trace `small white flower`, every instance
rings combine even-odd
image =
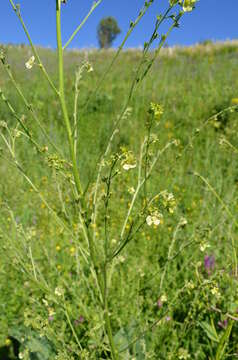
[[[195,286],[194,284],[191,280],[186,283],[187,288],[192,290],[193,288],[194,290]]]
[[[149,215],[148,215],[146,219],[147,225],[151,226],[152,225],[158,226],[161,222],[162,214],[161,214],[157,212],[153,213],[155,214]]]
[[[55,289],[55,295],[60,296],[62,296],[64,293],[64,289],[60,288],[62,287],[58,287],[56,288]]]
[[[132,164],[126,163],[123,165],[123,169],[127,171],[136,167],[136,164]]]
[[[93,66],[89,63],[86,64],[87,68],[87,72],[89,73],[94,71]]]
[[[128,190],[129,194],[134,194],[135,192],[135,191],[134,187],[130,187]]]
[[[188,225],[186,224],[188,223],[186,218],[182,217],[180,220],[180,226],[184,227],[184,226]]]
[[[153,223],[152,216],[148,215],[150,216],[147,216],[146,221],[149,226],[151,226]]]
[[[49,316],[54,316],[56,313],[53,308],[49,307],[48,310]]]
[[[211,291],[212,295],[217,296],[215,297],[220,297],[221,295],[219,291],[218,286],[217,288],[216,286],[212,288]]]
[[[201,242],[200,247],[201,252],[204,252],[206,249],[210,247],[211,246],[207,243],[202,243]]]
[[[30,68],[31,70],[33,66],[35,61],[35,57],[33,56],[31,56],[29,60],[25,63],[26,68],[30,70]]]
[[[43,304],[47,307],[48,307],[48,301],[46,299],[42,299]]]
[[[123,256],[119,256],[118,258],[118,262],[123,263],[125,262],[126,258]]]
[[[186,12],[190,12],[192,11],[197,0],[184,0],[183,3],[183,11]]]
[[[160,299],[162,303],[166,303],[167,301],[167,297],[164,293],[164,295],[162,295]]]
[[[0,121],[0,127],[7,128],[7,123],[4,121]]]

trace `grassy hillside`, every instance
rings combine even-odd
[[[164,49],[145,79],[138,84],[130,102],[128,112],[112,144],[111,153],[115,154],[126,148],[139,161],[140,146],[147,133],[148,111],[151,102],[161,104],[165,111],[153,132],[158,138],[149,155],[176,139],[176,146],[170,146],[161,156],[145,189],[151,197],[164,190],[175,195],[176,209],[173,213],[164,209],[163,220],[158,227],[145,225],[111,265],[116,271],[111,279],[109,300],[116,344],[123,350],[122,359],[217,359],[236,358],[238,353],[237,232],[238,186],[238,114],[235,108],[228,108],[238,103],[238,46],[236,41],[222,44],[203,44],[192,47]],[[103,322],[98,303],[96,283],[90,269],[91,264],[85,263],[79,247],[85,246],[78,220],[78,207],[72,199],[72,187],[69,180],[71,168],[68,162],[67,139],[58,102],[36,65],[29,71],[24,67],[31,54],[29,47],[8,45],[4,48],[14,76],[50,138],[63,153],[58,156],[20,99],[3,66],[0,67],[0,89],[45,151],[40,154],[16,127],[16,121],[5,102],[0,99],[1,133],[7,136],[7,125],[15,142],[15,156],[25,174],[14,165],[2,137],[0,141],[0,249],[2,254],[0,264],[0,346],[6,344],[9,353],[11,348],[9,336],[16,338],[25,346],[40,354],[38,359],[53,359],[60,347],[62,359],[109,359],[108,344],[103,332]],[[86,201],[90,210],[99,156],[104,150],[114,124],[127,100],[136,67],[142,55],[139,50],[128,50],[122,53],[95,94],[93,90],[113,57],[115,51],[67,51],[65,58],[67,100],[73,122],[75,71],[85,61],[89,61],[95,71],[83,75],[79,85],[78,122],[79,143],[78,148],[79,167],[84,190],[89,189]],[[119,240],[119,234],[137,182],[137,169],[126,172],[121,170],[111,189],[110,222],[110,239],[112,248]],[[51,49],[39,49],[42,60],[53,79],[57,81],[57,54]],[[96,239],[99,245],[104,236],[104,217],[101,211],[96,230]],[[142,195],[131,215],[130,222],[138,216]],[[57,299],[57,288],[64,288],[64,300]],[[34,189],[29,184],[27,177],[33,182]],[[102,200],[105,189],[101,183]]]

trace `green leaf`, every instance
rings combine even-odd
[[[222,360],[225,350],[226,347],[230,336],[233,325],[233,321],[230,321],[225,331],[220,340],[217,350],[215,359],[218,360]]]
[[[44,337],[40,337],[40,335],[36,332],[24,327],[15,327],[15,328],[9,330],[9,335],[17,340],[23,347],[28,349],[30,353],[30,358],[33,360],[47,360],[52,359],[52,356],[56,355],[55,354],[53,348],[48,340]]]
[[[210,340],[214,341],[215,342],[219,342],[219,338],[218,336],[215,328],[213,323],[212,321],[212,325],[211,325],[204,321],[205,322],[199,322],[199,324],[205,332]]]

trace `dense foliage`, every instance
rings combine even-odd
[[[152,195],[165,190],[173,195],[177,205],[173,212],[167,203],[161,203],[162,221],[158,224],[152,214],[134,241],[127,246],[112,265],[115,271],[110,283],[110,306],[114,338],[119,349],[123,350],[122,359],[216,359],[237,358],[238,333],[237,314],[238,309],[237,224],[235,219],[238,205],[237,111],[222,111],[238,102],[238,50],[237,43],[221,45],[201,45],[185,49],[166,49],[141,86],[135,92],[121,128],[112,145],[112,152],[130,151],[138,162],[140,144],[148,130],[149,109],[159,115],[160,119],[153,129],[154,147],[162,148],[175,139],[177,146],[164,151],[155,169],[155,175],[148,184],[146,191]],[[68,164],[56,157],[50,146],[40,155],[24,137],[5,103],[0,104],[1,134],[10,131],[15,143],[15,155],[34,184],[35,191],[19,173],[1,142],[0,185],[0,227],[1,231],[0,294],[0,344],[4,347],[0,352],[9,353],[9,358],[15,359],[13,347],[16,338],[20,344],[20,356],[27,360],[29,351],[37,359],[105,359],[109,357],[108,343],[103,331],[103,318],[99,307],[95,278],[79,252],[78,244],[83,244],[77,219],[77,205],[72,200],[72,188],[61,170],[67,175]],[[129,91],[134,66],[142,54],[137,50],[129,50],[121,54],[113,70],[90,105],[84,106],[89,94],[106,66],[103,52],[68,52],[65,59],[67,100],[74,89],[74,68],[87,57],[94,70],[82,77],[80,84],[79,119],[81,171],[84,189],[95,172],[95,162],[120,111],[121,103]],[[66,136],[61,120],[61,112],[57,106],[53,93],[42,79],[39,68],[35,67],[29,72],[24,64],[29,57],[29,48],[8,46],[4,50],[19,84],[24,84],[24,91],[54,143],[67,153]],[[127,212],[136,184],[137,170],[132,167],[128,172],[121,168],[111,190],[110,218],[112,246],[118,242],[118,227]],[[0,83],[5,95],[26,125],[30,125],[36,139],[44,145],[46,140],[23,106],[14,88],[1,67]],[[48,67],[49,73],[55,78],[55,52],[40,48],[41,57]],[[99,224],[95,233],[98,242],[102,236],[104,218],[99,215]],[[151,104],[163,104],[163,115]],[[135,208],[131,221],[138,215]],[[89,190],[88,205],[92,201]],[[39,199],[39,192],[47,202]],[[107,176],[107,163],[103,175]],[[65,224],[72,228],[71,234]],[[113,56],[113,50],[107,56]]]
[[[113,42],[121,31],[115,18],[110,16],[111,17],[102,18],[98,26],[97,32],[100,48],[110,48]]]

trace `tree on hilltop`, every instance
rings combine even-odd
[[[116,37],[121,31],[118,25],[117,20],[113,17],[106,17],[101,20],[98,26],[97,31],[98,39],[100,47],[101,48],[107,48],[111,47],[112,44]]]

